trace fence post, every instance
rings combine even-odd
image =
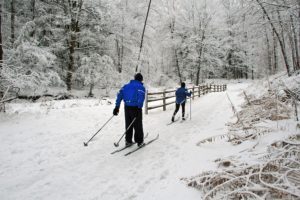
[[[145,97],[146,95],[145,102],[145,113],[147,116],[148,112],[148,90],[146,90],[146,93]]]
[[[198,91],[199,99],[201,94],[200,88],[200,85],[198,85]]]
[[[192,98],[194,101],[195,91],[195,86],[193,84],[192,93],[193,91]]]
[[[165,90],[164,88],[163,95],[163,111],[166,111],[166,98],[165,100],[166,96]]]

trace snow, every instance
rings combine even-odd
[[[166,113],[159,109],[149,111],[149,115],[144,115],[144,131],[149,133],[148,139],[154,138],[157,134],[161,135],[158,140],[133,154],[125,157],[126,150],[113,155],[109,154],[116,149],[112,144],[117,141],[124,132],[124,114],[122,108],[119,116],[113,118],[111,122],[89,143],[88,148],[82,145],[111,117],[114,106],[107,101],[94,100],[80,100],[48,101],[28,104],[22,103],[8,104],[6,114],[0,113],[0,138],[1,142],[0,161],[0,198],[8,200],[19,199],[28,200],[67,199],[78,200],[86,199],[90,200],[99,199],[107,200],[114,199],[141,199],[145,200],[162,199],[168,199],[179,200],[184,199],[195,200],[201,199],[201,193],[193,188],[189,188],[181,178],[196,175],[204,171],[216,169],[216,159],[233,155],[239,155],[241,151],[254,145],[257,141],[248,141],[236,146],[221,140],[214,143],[197,146],[198,142],[203,139],[228,132],[226,123],[236,121],[226,94],[227,93],[234,105],[238,107],[245,101],[241,92],[249,86],[249,82],[229,84],[227,92],[212,93],[196,98],[192,103],[192,120],[188,119],[184,122],[180,121],[168,126],[174,107],[168,105]],[[262,136],[263,140],[259,144],[258,151],[265,150],[266,146],[275,140],[287,136],[283,134],[287,129],[293,133],[300,131],[288,126],[284,120],[278,131],[273,138],[269,135]],[[186,106],[187,114],[191,110],[189,101]],[[246,153],[243,159],[250,160]],[[120,141],[121,147],[124,141]]]

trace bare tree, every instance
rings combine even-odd
[[[67,28],[68,28],[69,37],[67,40],[68,45],[69,49],[69,61],[67,71],[66,81],[67,89],[69,92],[72,88],[72,77],[75,70],[75,60],[74,56],[76,45],[78,45],[77,36],[78,31],[79,33],[79,25],[80,15],[82,10],[83,0],[74,1],[68,0],[68,3],[63,5],[66,7],[64,7],[65,11],[70,18],[71,23],[70,24]]]
[[[277,42],[276,36],[273,30],[272,29],[273,44],[273,69],[272,67],[273,73],[276,73],[278,69],[278,49],[277,44],[278,46],[278,40]]]
[[[35,18],[35,8],[36,0],[31,0],[30,4],[31,2],[31,6],[32,18],[33,21]]]
[[[121,31],[121,35],[116,35],[116,40],[115,38],[116,43],[117,59],[117,69],[119,73],[122,73],[123,66],[124,50],[124,39],[125,35],[124,31],[125,29],[125,14],[127,11],[127,2],[126,0],[122,6],[122,16]]]
[[[292,57],[294,69],[295,72],[298,68],[299,70],[299,54],[297,44],[298,44],[296,31],[293,18],[290,14],[290,32],[288,32],[288,37],[290,45],[292,52]]]
[[[175,14],[176,10],[175,5],[175,0],[172,1],[172,6],[170,16],[169,26],[171,37],[171,41],[173,41],[175,36],[175,30],[176,18]],[[176,71],[177,71],[180,83],[181,81],[182,83],[182,76],[180,66],[179,67],[178,53],[176,45],[173,42],[172,50],[173,48],[172,52],[174,53],[175,63],[174,63]]]
[[[136,72],[138,72],[139,66],[138,66],[140,58],[143,45],[144,37],[144,35],[147,23],[148,18],[151,5],[152,0],[149,0],[149,2],[146,16],[145,20],[142,34],[141,39],[139,52],[138,56],[137,65],[135,71]]]
[[[11,43],[13,44],[15,40],[15,0],[11,0],[11,5],[10,3],[11,7],[11,11],[10,9],[11,15],[11,25],[10,23],[11,27]]]
[[[2,5],[0,2],[0,80],[1,78],[2,75],[1,75],[3,60],[3,52],[2,37]],[[1,90],[0,93],[0,98],[2,98],[3,94]]]
[[[274,23],[270,17],[265,7],[260,0],[256,0],[257,4],[258,3],[267,19],[270,24],[272,28],[272,29],[276,35],[280,45],[281,49],[281,50],[285,64],[288,75],[289,76],[291,76],[290,67],[289,63],[288,62],[287,54],[285,49],[285,45],[283,39],[277,30],[274,24]],[[281,21],[278,23],[282,23]],[[277,16],[280,17],[280,16],[281,15]]]
[[[0,2],[0,74],[1,72],[3,60],[3,52],[2,37],[2,5]],[[0,75],[1,77],[1,73]]]
[[[299,52],[298,39],[296,27],[295,27],[296,25],[294,21],[294,16],[290,13],[289,12],[290,25],[291,26],[289,26],[291,30],[290,31],[289,38],[292,51],[293,58],[294,70],[296,70],[300,69],[300,61]],[[285,4],[287,4],[286,1],[287,0],[284,0]],[[300,6],[299,9],[299,16],[300,14]],[[300,1],[297,2],[300,4]],[[299,20],[300,22],[300,19],[298,19]],[[300,35],[300,32],[299,33]]]
[[[298,43],[297,48],[298,46],[298,51],[300,51],[300,1],[298,1],[298,36],[295,37],[298,37]],[[300,62],[300,58],[298,58],[299,63]],[[298,70],[300,70],[299,68]],[[299,64],[300,66],[300,63]]]
[[[273,73],[272,66],[272,57],[271,46],[269,37],[268,32],[266,26],[265,29],[265,34],[266,40],[267,50],[268,70],[270,72],[267,72],[271,74]]]
[[[200,11],[199,7],[197,5],[193,4],[193,9],[195,9],[195,11],[193,11],[193,22],[194,30],[195,34],[199,37],[199,41],[197,43],[198,63],[196,74],[196,85],[199,85],[200,83],[200,75],[202,63],[202,57],[204,52],[205,46],[205,42],[207,31],[207,29],[212,18],[211,17],[208,13],[207,10],[207,5],[206,0],[204,1],[204,5]],[[196,27],[194,18],[195,12],[199,21],[196,20],[196,21],[198,25]]]

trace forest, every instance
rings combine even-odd
[[[116,88],[133,77],[134,73],[141,72],[145,77],[145,83],[154,87],[160,86],[169,87],[181,81],[186,81],[192,84],[199,85],[209,79],[258,79],[284,71],[290,76],[300,69],[299,59],[300,43],[300,2],[296,0],[215,0],[211,1],[181,0],[163,0],[159,1],[151,0],[119,0],[115,1],[103,0],[3,0],[0,4],[0,81],[0,89],[2,97],[7,88],[19,88],[22,95],[42,95],[56,91],[51,89],[55,88],[68,94],[75,90],[86,91],[86,96],[93,96],[94,89],[102,90],[108,95],[110,88]]]

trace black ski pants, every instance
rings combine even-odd
[[[126,138],[126,142],[132,142],[133,130],[134,128],[134,141],[139,144],[142,143],[143,143],[144,135],[143,131],[142,114],[142,109],[140,109],[137,107],[135,107],[125,106],[125,119],[126,131],[127,129],[134,119],[135,118],[136,118],[135,121],[126,133],[125,140]]]
[[[179,110],[181,104],[182,110],[182,117],[184,117],[185,113],[185,100],[183,103],[179,104],[176,103],[176,106],[173,116],[175,116]]]

